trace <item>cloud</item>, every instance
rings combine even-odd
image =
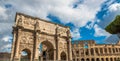
[[[115,3],[110,6],[108,7],[110,8],[108,8],[110,12],[120,12],[120,3]]]
[[[79,3],[77,7],[75,8],[73,8],[73,5],[80,0],[59,0],[61,1],[57,0],[50,0],[52,1],[46,0],[33,0],[35,1],[31,0],[27,1],[27,0],[23,2],[24,1],[18,0],[14,0],[10,1],[6,1],[10,4],[16,9],[16,11],[25,13],[30,15],[39,17],[45,19],[50,20],[46,17],[49,13],[56,16],[60,18],[61,22],[66,24],[67,23],[71,22],[72,23],[76,25],[74,26],[80,27],[84,26],[88,21],[93,21],[91,20],[95,18],[95,14],[100,10],[101,6],[102,3],[106,1],[104,0],[97,1],[95,0],[84,0],[83,3]]]
[[[101,4],[105,1],[99,1],[93,0],[89,1],[91,0],[86,0],[81,4],[79,4],[77,8],[73,8],[68,5],[64,6],[65,7],[62,6],[54,8],[53,9],[55,10],[52,10],[53,15],[55,15],[60,18],[63,23],[67,23],[71,22],[72,23],[76,26],[78,27],[82,27],[82,26],[86,25],[87,22],[92,21],[94,20],[92,19],[94,19],[96,14],[99,10],[101,6]],[[94,7],[93,5],[94,3]]]
[[[49,20],[49,18],[47,18],[48,14],[50,14],[54,15],[59,18],[60,18],[60,20],[61,22],[66,24],[68,23],[72,23],[77,27],[81,27],[85,25],[88,21],[93,21],[93,22],[95,21],[91,20],[95,18],[95,15],[100,8],[102,3],[105,1],[101,0],[99,1],[93,0],[86,0],[82,2],[84,3],[78,3],[78,6],[75,8],[73,8],[73,5],[77,2],[79,2],[79,0],[53,0],[49,1],[51,0],[28,0],[30,1],[26,0],[25,1],[19,0],[2,0],[3,3],[0,4],[1,6],[5,6],[3,10],[3,7],[2,10],[5,15],[6,12],[6,14],[5,16],[3,16],[8,20],[3,21],[5,20],[0,20],[0,22],[8,22],[12,24],[13,24],[15,15],[15,12],[21,12],[29,15],[36,16],[40,18],[46,19]],[[7,19],[6,16],[7,15],[8,17]]]
[[[95,23],[94,30],[95,28],[95,32],[94,36],[97,37],[101,36],[105,36],[109,37],[111,35],[103,29],[101,28],[96,24]]]
[[[74,28],[73,32],[72,30],[71,33],[73,40],[77,40],[77,39],[81,38],[79,31],[79,29],[78,28]]]
[[[11,47],[12,44],[12,37],[10,36],[6,36],[2,37],[2,39],[0,41],[0,52],[10,52],[11,50],[12,45]]]
[[[11,39],[13,38],[9,36],[6,36],[1,39],[5,42],[10,42],[10,38]]]
[[[19,0],[0,0],[0,18],[1,18],[0,21],[0,35],[3,35],[1,36],[0,37],[0,39],[2,39],[6,36],[11,35],[12,29],[12,25],[14,24],[15,14],[17,12],[25,13],[26,14],[36,17],[38,17],[44,19],[49,20],[51,19],[47,18],[48,14],[54,15],[55,16],[59,18],[61,22],[65,24],[70,23],[74,24],[76,28],[75,29],[72,33],[74,39],[77,39],[81,37],[79,32],[79,28],[84,26],[89,22],[94,22],[94,20],[93,20],[95,17],[97,13],[100,9],[101,8],[101,4],[107,0],[98,0],[100,1],[94,0],[85,0],[81,3],[77,3],[77,7],[73,7],[76,2],[79,2],[79,0],[24,0],[26,1]],[[6,41],[2,42],[0,40],[0,43],[3,43]],[[91,27],[90,25],[88,28]],[[0,45],[2,46],[4,44]],[[1,2],[2,1],[2,4]]]
[[[6,9],[4,7],[0,6],[0,18],[4,20],[7,18]]]

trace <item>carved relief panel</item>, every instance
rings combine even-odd
[[[33,50],[33,45],[27,44],[21,44],[20,47],[20,51],[24,49],[28,49]]]
[[[67,43],[65,39],[64,38],[60,38],[59,45],[59,47],[60,51],[64,51],[62,50],[67,51]]]
[[[22,26],[22,16],[21,15],[17,15],[16,22],[16,24],[14,25]]]
[[[67,36],[67,29],[63,27],[59,27],[58,30],[58,35],[63,36]]]
[[[41,29],[41,32],[44,32],[49,34],[53,34],[54,35],[55,34],[55,30],[56,28],[55,24],[50,23],[48,22],[42,21],[38,21],[39,23],[39,27],[38,25],[40,31]]]
[[[34,19],[26,17],[23,18],[23,23],[25,28],[32,29],[33,30],[34,29],[35,21]]]
[[[34,19],[27,16],[17,15],[17,17],[16,21],[17,19],[16,24],[25,28],[34,30],[34,26],[36,22],[35,21]]]
[[[36,40],[40,41],[43,40],[46,41],[44,40],[54,41],[54,37],[52,36],[50,36],[42,34],[37,36],[39,38]]]
[[[22,43],[26,44],[24,43],[29,44],[27,43],[32,44],[33,44],[34,38],[34,37],[33,33],[25,31],[22,31],[20,41],[20,43]]]

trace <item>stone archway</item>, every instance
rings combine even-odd
[[[98,57],[96,60],[96,61],[100,61]]]
[[[110,60],[107,58],[106,58],[106,61]]]
[[[94,57],[93,59],[92,57],[91,61],[95,61]]]
[[[31,53],[29,49],[23,49],[21,52],[21,57],[20,61],[30,61],[31,59]]]
[[[42,60],[40,59],[45,60],[54,60],[54,48],[52,43],[48,41],[44,41],[42,42],[41,42],[39,47],[41,48],[39,48],[40,54],[39,58],[40,57],[39,61],[40,60]]]
[[[67,56],[65,52],[62,52],[60,56],[61,58],[61,60],[67,60],[67,57],[65,56]]]
[[[83,57],[81,60],[81,61],[85,61]]]
[[[104,58],[101,58],[102,61],[104,61]]]
[[[89,57],[88,59],[87,57],[86,61],[90,61]]]
[[[53,60],[53,59],[56,60],[60,60],[60,56],[61,50],[60,52],[61,47],[59,45],[61,41],[65,44],[64,45],[63,47],[66,47],[61,49],[65,50],[67,58],[69,61],[72,60],[71,38],[70,29],[71,28],[61,25],[57,24],[47,21],[34,17],[20,13],[17,13],[16,16],[15,21],[15,25],[13,27],[13,41],[14,41],[12,46],[11,57],[10,61],[20,61],[20,53],[22,49],[29,48],[31,52],[31,60],[29,61],[38,61],[39,59],[39,50],[38,46],[40,42],[42,44],[46,46],[47,46],[47,50],[42,52],[44,53],[45,55],[47,51],[49,53],[49,57],[47,57],[48,59]],[[52,50],[54,50],[54,54],[53,52]],[[52,51],[51,53],[49,52]],[[53,56],[51,56],[52,54]],[[54,56],[54,58],[52,57]]]
[[[110,57],[110,61],[113,61],[112,57],[111,59]]]

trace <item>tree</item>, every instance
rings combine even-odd
[[[117,15],[114,21],[109,24],[105,29],[106,31],[112,34],[115,34],[120,33],[120,15]]]

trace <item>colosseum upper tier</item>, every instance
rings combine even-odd
[[[72,47],[73,61],[117,61],[120,57],[120,40],[118,43],[114,44],[96,44],[94,40],[88,40],[84,41],[76,41],[72,42]]]

